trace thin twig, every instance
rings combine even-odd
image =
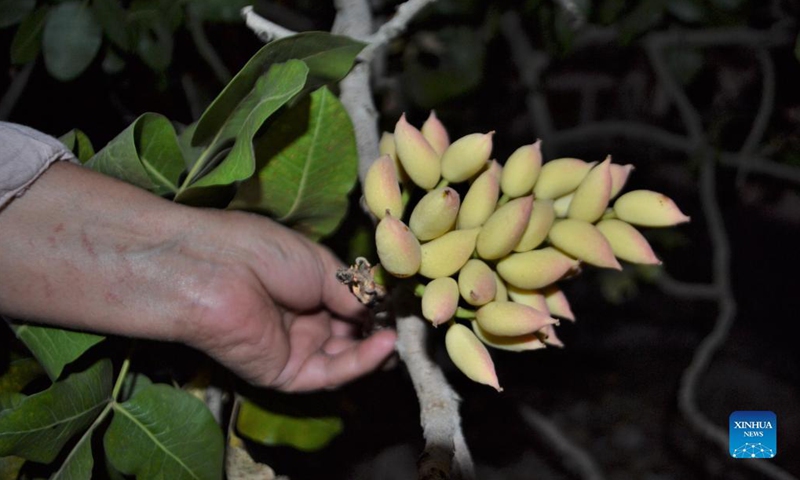
[[[689,154],[694,150],[691,140],[684,135],[673,133],[656,126],[638,122],[628,121],[605,121],[584,124],[555,132],[549,143],[557,150],[562,147],[580,142],[588,142],[599,139],[604,140],[610,140],[617,136],[655,144],[667,149]],[[719,156],[720,165],[737,168],[742,164],[746,162],[751,173],[773,177],[780,180],[800,183],[800,168],[782,164],[756,154],[745,156],[738,152],[722,152]]]
[[[579,30],[586,22],[585,14],[584,13],[574,0],[555,0],[558,5],[567,13],[570,18],[570,25],[573,30]]]
[[[549,57],[544,53],[533,48],[524,30],[518,12],[508,11],[501,18],[501,30],[510,48],[512,58],[519,71],[521,79],[527,90],[526,102],[531,118],[536,136],[543,140],[542,146],[546,155],[550,153],[549,141],[553,136],[555,132],[551,115],[541,79],[542,73],[549,63]]]
[[[367,39],[369,44],[359,56],[362,61],[371,61],[374,56],[376,51],[403,33],[412,19],[416,17],[422,9],[437,0],[408,0],[397,8],[395,15],[388,21],[382,25],[378,30]]]
[[[0,120],[7,120],[22,94],[28,83],[28,80],[36,64],[35,60],[26,64],[20,71],[16,73],[11,83],[0,101]]]
[[[191,9],[187,9],[187,27],[189,30],[193,41],[200,55],[209,66],[215,77],[222,85],[226,85],[231,80],[232,76],[230,72],[223,62],[206,35],[202,25],[202,21],[196,14],[192,13]]]
[[[774,109],[776,84],[774,63],[767,48],[760,48],[755,50],[756,58],[760,64],[762,76],[762,86],[761,101],[751,129],[741,148],[740,155],[742,162],[736,178],[736,186],[742,186],[752,166],[752,161],[756,158],[754,154],[765,133]]]
[[[550,447],[560,456],[565,467],[578,477],[584,480],[602,480],[604,477],[599,467],[591,456],[586,451],[566,437],[556,424],[531,407],[523,404],[519,406],[519,411],[528,426],[540,434],[545,443]]]
[[[673,278],[664,271],[656,278],[656,283],[660,289],[669,295],[686,299],[699,300],[716,300],[719,292],[719,288],[716,284],[694,283],[683,282]]]
[[[241,14],[245,21],[247,27],[251,29],[263,42],[268,43],[274,40],[290,36],[296,33],[261,16],[254,11],[252,6],[246,6],[241,9]]]

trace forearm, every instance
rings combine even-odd
[[[180,238],[189,232],[187,208],[175,205],[139,189],[75,165],[60,163],[54,165],[20,197],[12,201],[0,214],[0,313],[16,318],[48,323],[66,327],[153,338],[180,339],[185,325],[174,320],[184,318],[193,305],[194,286],[189,284],[200,280],[179,273],[170,249],[180,248]]]

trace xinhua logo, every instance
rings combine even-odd
[[[729,453],[734,458],[773,458],[777,453],[777,421],[775,413],[768,411],[736,411],[729,416]]]

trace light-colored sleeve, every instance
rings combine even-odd
[[[31,128],[12,123],[0,122],[0,211],[4,208],[12,199],[23,194],[28,187],[53,163],[59,161],[70,161],[74,163],[79,163],[73,154],[57,139]]]

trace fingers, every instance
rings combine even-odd
[[[365,318],[366,309],[349,290],[348,287],[343,284],[337,279],[336,274],[337,270],[345,266],[339,260],[335,258],[331,252],[323,247],[319,247],[318,250],[324,273],[322,280],[322,300],[324,305],[341,317],[355,319],[361,319]]]
[[[304,391],[336,387],[355,379],[378,368],[387,357],[393,352],[396,339],[396,332],[389,330],[382,330],[361,341],[354,341],[349,345],[345,344],[343,339],[332,343],[332,351],[344,348],[333,355],[320,350],[310,356],[291,381],[279,388],[285,391]]]

